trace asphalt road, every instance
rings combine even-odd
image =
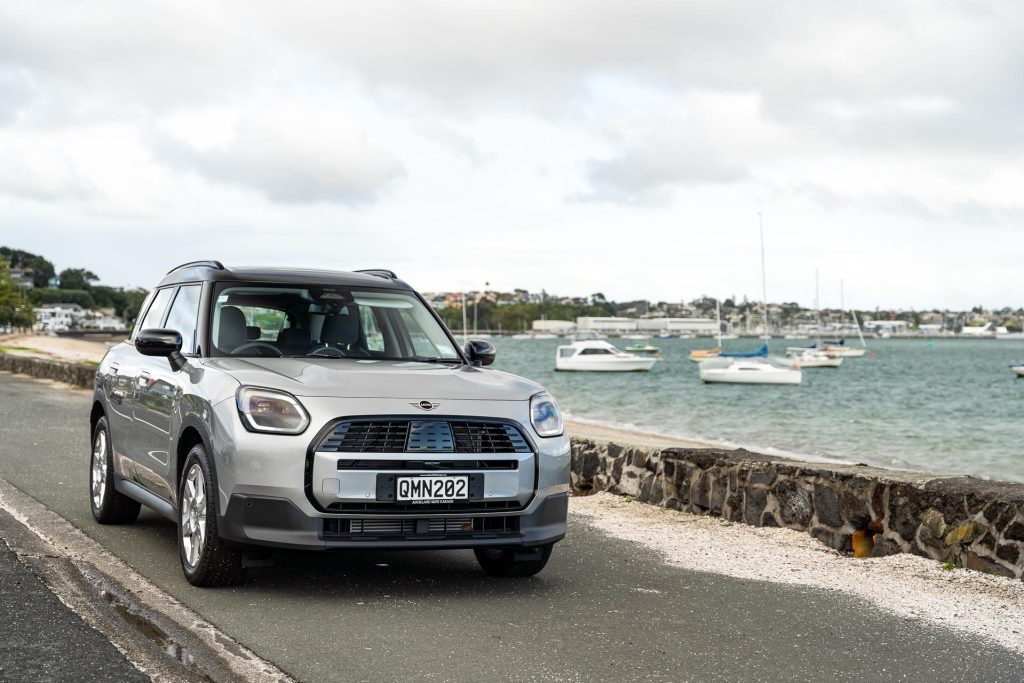
[[[29,568],[19,561],[16,554],[0,543],[0,625],[0,681],[83,681],[83,672],[88,672],[87,677],[90,681],[133,682],[149,681],[113,645],[60,601]]]
[[[557,546],[547,570],[531,580],[505,581],[484,577],[469,552],[289,553],[240,588],[214,590],[192,588],[180,574],[172,524],[147,511],[133,527],[101,527],[92,521],[87,502],[89,397],[0,374],[0,475],[66,518],[160,586],[245,645],[302,680],[742,680],[962,680],[1017,681],[1024,679],[1024,658],[987,642],[896,616],[838,593],[726,577],[668,567],[648,550],[603,536],[573,517],[568,538]]]

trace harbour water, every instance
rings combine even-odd
[[[1024,481],[1024,379],[1017,380],[1007,367],[1011,361],[1024,358],[1024,342],[984,340],[869,340],[873,356],[845,359],[841,369],[806,369],[802,386],[702,385],[695,364],[688,360],[689,350],[714,346],[713,340],[654,339],[651,343],[661,348],[663,360],[647,373],[582,373],[554,371],[555,348],[567,340],[517,340],[496,337],[497,368],[528,377],[546,385],[569,416],[617,427],[676,436],[764,452],[942,473],[963,473],[985,478]],[[761,340],[742,339],[724,342],[728,352],[756,351]],[[786,346],[810,343],[777,339],[767,343],[772,353],[782,355]],[[621,348],[625,340],[611,339]]]

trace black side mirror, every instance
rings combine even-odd
[[[484,340],[470,340],[466,343],[465,350],[466,354],[472,364],[478,366],[488,366],[494,363],[496,355],[496,350],[493,344]]]
[[[135,337],[135,348],[141,354],[147,356],[168,358],[171,367],[177,372],[185,366],[185,360],[180,351],[183,343],[181,335],[177,331],[165,329],[144,329]]]

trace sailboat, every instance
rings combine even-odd
[[[856,312],[851,309],[851,313],[856,327],[861,346],[859,349],[851,347],[845,346],[845,339],[833,340],[827,340],[824,345],[823,351],[833,357],[862,357],[866,355],[867,351],[866,344]],[[844,285],[841,279],[841,309],[845,309],[844,290]]]
[[[712,358],[716,358],[721,354],[722,348],[722,335],[720,313],[720,304],[718,299],[716,299],[716,311],[717,347],[710,349],[697,349],[690,352],[689,357],[692,362],[700,362]]]
[[[763,344],[759,350],[751,353],[727,354],[719,352],[718,356],[701,361],[699,368],[700,379],[706,383],[766,384],[798,385],[802,383],[803,371],[795,364],[784,359],[769,356],[767,344]],[[770,339],[768,320],[763,239],[763,224],[759,213],[759,225],[761,229],[762,280],[764,300],[765,332]]]
[[[815,274],[815,310],[817,333],[815,342],[807,347],[787,347],[787,358],[795,367],[806,368],[837,368],[841,366],[843,358],[820,348],[821,344],[820,333],[821,324],[818,282],[818,273],[816,269]]]

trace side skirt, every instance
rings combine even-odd
[[[177,522],[174,506],[168,501],[151,492],[135,482],[116,476],[115,483],[115,489],[119,492],[150,508],[171,521]]]

